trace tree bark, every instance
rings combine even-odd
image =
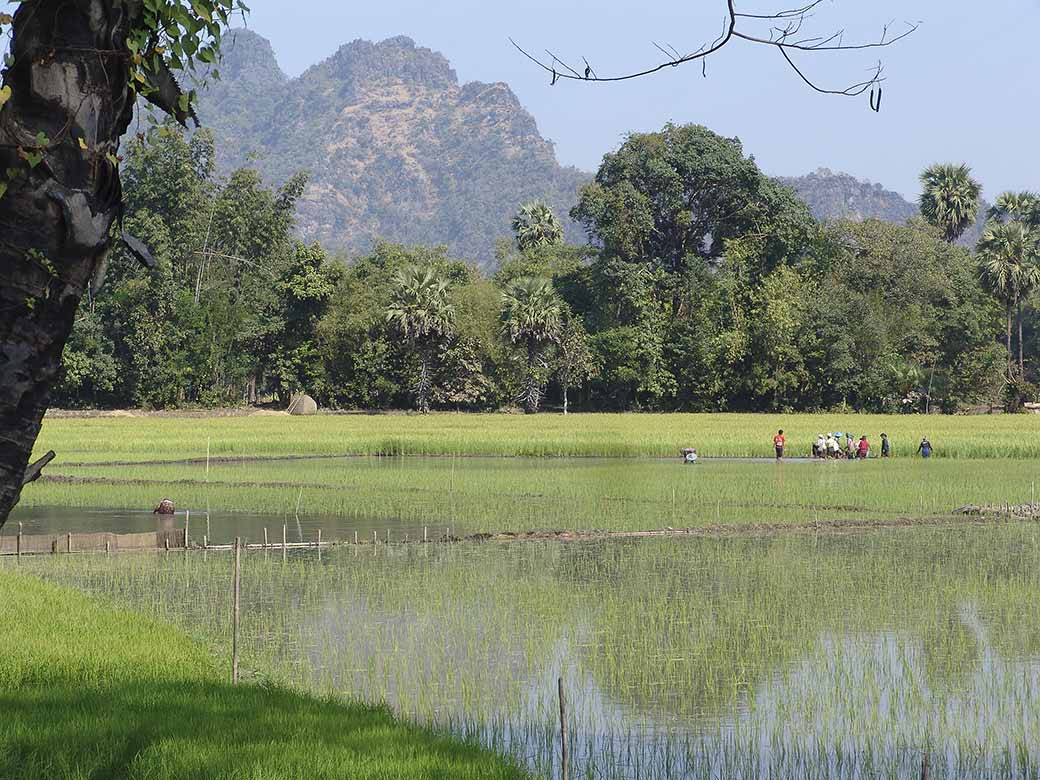
[[[567,383],[562,383],[563,409],[563,414],[566,415],[568,414],[568,387]]]
[[[1006,325],[1007,371],[1007,377],[1009,382],[1013,380],[1013,368],[1014,354],[1012,346],[1012,332],[1014,304],[1009,301],[1006,314]]]
[[[1024,378],[1024,356],[1023,333],[1023,307],[1021,297],[1019,297],[1017,304],[1018,350],[1019,376]]]
[[[540,389],[538,385],[536,373],[537,352],[537,348],[533,340],[529,340],[527,351],[527,377],[525,394],[524,399],[524,409],[527,414],[535,414],[538,410],[540,398]]]
[[[12,24],[11,53],[14,59],[3,80],[13,94],[0,111],[0,181],[7,181],[7,191],[0,199],[0,422],[0,528],[18,500],[26,467],[61,367],[61,357],[80,300],[98,263],[110,249],[110,230],[122,206],[118,169],[112,158],[132,116],[134,98],[128,86],[128,33],[142,12],[140,0],[35,0],[19,5]],[[24,157],[42,153],[42,159],[32,168]]]

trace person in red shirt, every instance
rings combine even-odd
[[[869,455],[870,447],[867,437],[864,435],[860,437],[858,444],[858,459],[867,459]]]
[[[780,429],[774,438],[773,441],[776,453],[777,460],[781,460],[783,458],[786,441],[783,429]]]

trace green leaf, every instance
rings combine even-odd
[[[6,192],[8,188],[8,182],[0,179],[0,199],[2,199]]]
[[[0,108],[11,98],[12,93],[11,87],[8,85],[0,88]]]

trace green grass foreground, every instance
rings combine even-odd
[[[13,780],[113,778],[169,780],[217,778],[522,778],[524,773],[505,759],[397,720],[386,708],[320,700],[276,687],[245,685],[232,687],[210,653],[171,626],[132,613],[109,608],[71,591],[8,571],[0,573],[0,623],[4,628],[0,668],[0,777]]]
[[[951,416],[827,414],[757,415],[747,414],[554,414],[524,415],[442,413],[426,415],[321,415],[313,417],[266,415],[231,417],[146,417],[46,418],[36,451],[56,450],[60,459],[54,465],[82,462],[128,461],[135,462],[206,457],[208,447],[211,457],[254,458],[300,455],[434,455],[676,457],[683,446],[697,447],[703,456],[766,457],[773,455],[772,438],[778,428],[786,429],[790,455],[808,455],[818,432],[851,431],[857,436],[866,434],[877,447],[881,431],[890,435],[896,456],[911,456],[924,435],[935,445],[935,458],[1040,458],[1040,415]]]

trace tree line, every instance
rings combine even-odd
[[[542,203],[523,204],[496,250],[497,265],[490,274],[440,248],[380,243],[362,256],[338,257],[293,236],[293,216],[306,181],[302,174],[273,189],[249,168],[217,176],[212,138],[203,129],[189,137],[166,125],[129,143],[124,164],[125,228],[148,244],[159,263],[145,274],[125,249],[114,250],[81,310],[64,354],[65,376],[55,395],[56,405],[165,407],[281,401],[303,390],[328,407],[362,409],[522,409],[758,411],[853,409],[875,411],[956,411],[966,405],[1002,401],[1012,406],[1032,397],[1033,307],[1040,225],[1040,200],[1028,193],[1001,195],[976,253],[953,243],[977,215],[980,189],[965,166],[933,166],[922,175],[921,217],[901,226],[877,221],[818,223],[794,193],[763,174],[738,142],[696,125],[668,125],[659,132],[632,134],[604,162],[570,214],[589,236],[586,245],[565,244],[559,217]]]

